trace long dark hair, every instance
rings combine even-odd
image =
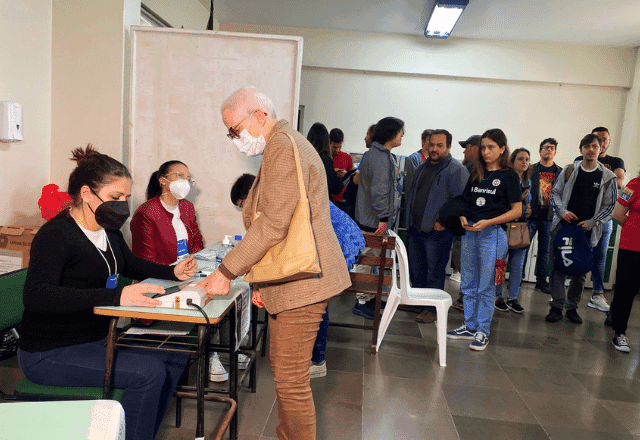
[[[131,175],[129,171],[123,164],[109,156],[100,153],[89,143],[84,149],[78,148],[72,151],[72,160],[77,162],[77,166],[72,172],[69,177],[68,187],[67,191],[72,200],[73,206],[79,206],[81,202],[80,189],[86,185],[97,195],[101,188],[121,178],[126,178],[131,179]]]
[[[183,162],[176,160],[172,160],[164,163],[160,166],[160,168],[151,175],[146,191],[146,200],[150,200],[150,199],[162,194],[162,188],[159,182],[159,178],[167,176],[172,166],[177,165],[182,165],[186,166]]]
[[[307,139],[314,147],[320,156],[322,158],[326,157],[331,158],[330,141],[329,142],[330,137],[326,126],[321,123],[317,122],[311,126],[307,135]]]
[[[509,159],[510,151],[508,145],[506,136],[502,130],[497,128],[486,130],[481,137],[481,139],[488,138],[495,142],[500,147],[505,147],[504,151],[499,157],[498,161],[500,169],[511,168],[509,164]],[[471,176],[472,181],[482,182],[486,168],[486,163],[482,155],[482,151],[480,146],[480,151],[475,165],[472,171]]]
[[[516,148],[511,154],[509,158],[510,167],[514,168],[515,160],[519,153],[525,152],[531,157],[529,150],[525,148]],[[522,174],[521,181],[523,183],[527,183],[531,176],[533,171],[530,165],[527,170]]]

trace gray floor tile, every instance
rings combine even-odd
[[[628,429],[630,433],[636,436],[640,436],[640,404],[629,403],[617,401],[600,401],[601,405],[614,417],[616,421]]]
[[[455,425],[451,416],[443,416],[437,413],[422,413],[419,417],[409,418],[404,414],[399,414],[393,413],[383,418],[378,417],[365,411],[363,415],[363,427],[362,440],[369,440],[392,439],[415,440],[432,439],[451,440],[456,440],[459,438],[457,434]]]
[[[508,390],[444,384],[443,388],[448,405],[452,415],[488,419],[502,420],[523,423],[535,423],[536,421],[532,413],[518,393],[513,390]]]
[[[363,387],[363,376],[361,368],[359,373],[352,373],[329,370],[327,376],[319,378],[315,378],[311,381],[311,385],[316,405],[319,408],[325,405],[331,405],[337,402],[362,405]]]
[[[477,387],[494,388],[513,390],[514,387],[501,367],[496,364],[486,364],[481,363],[477,364],[462,362],[456,360],[452,360],[447,362],[447,367],[437,371],[437,376],[439,380],[446,384],[451,384]]]
[[[511,383],[512,383],[516,390],[550,394],[569,395],[580,395],[588,393],[580,381],[569,372],[558,369],[537,369],[521,367],[513,367],[503,366],[503,370]]]
[[[601,431],[590,431],[576,428],[554,427],[546,427],[545,430],[551,439],[552,440],[574,440],[578,439],[583,440],[633,440],[636,438],[629,434],[617,432]]]
[[[497,440],[530,439],[543,440],[549,438],[541,426],[535,423],[516,423],[508,421],[494,420],[457,416],[452,416],[461,440]]]
[[[410,418],[419,418],[422,413],[436,413],[449,414],[441,383],[437,381],[427,380],[418,380],[376,375],[364,375],[364,386],[363,407],[366,414],[383,419],[389,414],[404,414]]]

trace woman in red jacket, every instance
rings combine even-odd
[[[200,251],[204,248],[202,236],[198,226],[193,204],[185,199],[194,181],[190,175],[189,170],[185,164],[175,159],[162,164],[158,170],[152,174],[146,192],[147,201],[137,209],[130,223],[132,238],[132,251],[137,256],[158,263],[170,265],[193,253]]]

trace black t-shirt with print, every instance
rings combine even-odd
[[[465,199],[471,209],[471,217],[466,220],[476,222],[483,219],[489,219],[497,217],[509,211],[512,203],[520,202],[522,200],[520,183],[517,173],[510,169],[503,169],[493,171],[485,172],[482,182],[473,181],[469,179],[463,193]]]

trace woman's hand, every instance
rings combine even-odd
[[[531,216],[532,212],[532,210],[530,204],[527,204],[526,206],[525,213],[525,217],[528,218]]]
[[[489,220],[483,219],[475,223],[471,226],[467,224],[466,226],[463,226],[465,230],[468,230],[474,232],[479,232],[486,228],[487,227],[492,225],[492,224]]]
[[[569,211],[567,211],[561,216],[565,221],[570,222],[576,220],[578,220],[578,217],[573,213]]]
[[[161,303],[161,301],[146,296],[145,293],[162,294],[165,292],[162,287],[150,284],[139,283],[124,287],[121,294],[120,301],[120,306],[130,306],[151,307],[155,307]]]
[[[260,308],[264,308],[264,304],[261,298],[260,290],[254,287],[253,289],[251,302],[255,305]]]
[[[182,281],[195,276],[197,269],[197,262],[192,255],[186,259],[181,261],[175,265],[174,269],[174,273],[177,278]]]
[[[230,280],[225,277],[218,269],[204,280],[197,284],[198,287],[205,287],[206,293],[210,296],[224,296],[228,294],[230,290]]]
[[[461,216],[459,217],[462,227],[466,229],[467,225],[468,227],[468,222],[466,217],[465,216]]]
[[[379,222],[378,228],[376,229],[375,234],[378,235],[383,235],[387,234],[387,222]]]

